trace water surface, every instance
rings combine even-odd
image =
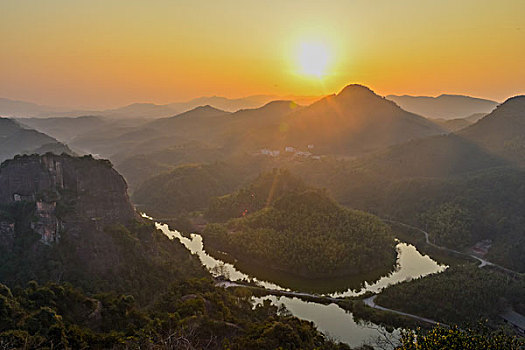
[[[271,289],[289,290],[328,295],[336,297],[357,296],[369,291],[375,293],[388,286],[406,280],[444,271],[447,267],[439,264],[426,255],[422,255],[414,246],[406,243],[398,243],[396,247],[398,254],[396,266],[393,271],[377,280],[367,280],[367,276],[357,276],[327,279],[318,279],[314,280],[302,279],[295,276],[275,271],[270,271],[259,268],[247,267],[240,269],[230,263],[225,262],[208,254],[204,249],[202,237],[198,234],[192,234],[187,237],[182,235],[177,231],[169,229],[168,225],[156,223],[157,228],[169,237],[178,239],[188,249],[199,257],[202,264],[215,276],[222,275],[233,281],[248,280],[253,280],[263,287]]]
[[[440,265],[429,257],[418,252],[414,246],[400,242],[397,246],[398,257],[395,270],[376,281],[359,281],[356,288],[355,278],[341,278],[329,280],[306,281],[299,279],[286,280],[286,275],[260,271],[262,273],[242,271],[230,263],[225,262],[211,256],[204,249],[202,237],[198,234],[192,234],[187,237],[174,230],[170,230],[167,224],[156,223],[156,227],[169,237],[173,239],[177,239],[189,250],[198,256],[202,264],[215,276],[224,276],[233,281],[248,280],[253,280],[261,286],[269,289],[290,290],[305,292],[319,291],[335,297],[360,295],[368,291],[377,292],[389,285],[405,280],[443,271],[447,266]],[[399,330],[392,333],[387,332],[385,328],[374,323],[363,321],[356,321],[352,313],[344,310],[335,304],[324,305],[317,303],[304,301],[294,297],[274,296],[271,295],[253,299],[255,304],[267,299],[277,306],[283,305],[296,317],[313,322],[319,330],[337,340],[345,343],[354,348],[368,343],[378,349],[393,349],[391,345],[378,345],[376,340],[388,337],[390,341],[396,342],[399,338]]]

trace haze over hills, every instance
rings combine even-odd
[[[15,100],[4,98],[0,98],[0,117],[34,117],[42,115],[49,113],[57,113],[65,111],[59,108],[39,105],[34,103],[23,101]]]
[[[427,136],[446,133],[443,129],[422,117],[405,111],[390,101],[375,94],[366,87],[352,85],[343,90],[340,94],[328,97],[307,107],[301,107],[291,101],[273,101],[259,108],[241,110],[231,113],[209,106],[202,106],[172,117],[158,119],[135,127],[117,128],[112,133],[106,126],[101,132],[93,131],[78,136],[71,140],[71,145],[76,149],[109,157],[126,176],[132,178],[131,183],[133,187],[141,181],[133,169],[141,169],[140,174],[152,174],[143,166],[145,159],[139,155],[147,155],[147,162],[154,169],[167,169],[188,159],[185,154],[193,154],[195,161],[209,161],[211,156],[219,160],[235,155],[250,154],[265,149],[275,149],[284,152],[284,148],[289,146],[306,150],[308,145],[314,144],[314,153],[322,155],[357,155],[395,144]]]
[[[525,0],[281,1],[92,1],[82,0],[0,1],[0,350],[140,349],[145,350],[441,350],[454,349],[525,350],[525,8]]]
[[[229,98],[218,96],[207,96],[199,97],[183,102],[177,102],[165,104],[145,103],[133,103],[122,107],[106,109],[70,109],[63,107],[44,106],[29,102],[4,98],[0,98],[0,116],[23,118],[35,118],[94,116],[117,118],[142,118],[151,119],[167,117],[182,113],[200,106],[209,105],[228,112],[233,112],[243,109],[251,109],[258,108],[274,100],[290,100],[304,106],[309,105],[323,98],[323,96],[300,96],[254,95],[240,98]],[[389,95],[385,97],[395,102],[402,108],[410,112],[434,119],[447,119],[464,118],[476,113],[488,113],[496,106],[497,102],[489,100],[460,95],[444,94],[437,97],[401,95]]]
[[[516,96],[510,98],[500,105],[491,113],[481,119],[471,126],[460,131],[458,135],[467,139],[488,150],[493,153],[522,165],[525,165],[525,96]]]
[[[22,124],[47,134],[63,142],[68,142],[75,137],[79,135],[100,127],[103,125],[108,124],[107,121],[100,117],[92,116],[71,117],[39,118],[21,118],[17,120]]]
[[[473,124],[474,122],[475,121],[471,121],[467,118],[458,118],[454,119],[428,119],[430,120],[441,127],[445,130],[452,132],[455,132]]]
[[[0,161],[10,158],[18,154],[28,154],[37,153],[42,154],[48,152],[54,152],[59,154],[63,153],[67,153],[71,154],[73,152],[65,145],[57,141],[56,139],[38,131],[24,127],[14,120],[6,118],[0,118]]]
[[[490,113],[498,104],[498,102],[463,95],[443,94],[436,97],[423,96],[397,95],[388,95],[386,98],[395,102],[402,108],[410,112],[418,114],[428,118],[437,119],[448,119],[465,118],[470,116],[475,113]]]
[[[56,107],[44,106],[29,102],[9,99],[5,98],[0,98],[0,116],[19,118],[42,118],[65,117],[94,116],[121,119],[119,118],[132,119],[152,119],[168,117],[188,111],[201,106],[209,105],[222,110],[230,112],[234,112],[243,109],[249,109],[258,108],[272,101],[281,99],[292,100],[299,104],[304,105],[309,104],[317,100],[322,97],[316,96],[298,96],[254,95],[240,98],[229,98],[218,96],[207,96],[199,97],[183,102],[177,102],[166,104],[144,103],[133,103],[122,107],[107,109],[70,109],[63,107]]]
[[[303,147],[311,143],[322,153],[346,154],[354,155],[417,138],[444,133],[440,127],[424,118],[405,111],[392,102],[376,94],[367,87],[360,85],[349,85],[336,95],[329,96],[286,117],[283,138],[287,144]]]
[[[81,135],[70,142],[74,147],[118,160],[138,154],[147,154],[160,151],[170,147],[179,146],[189,142],[198,142],[205,148],[212,146],[220,148],[229,147],[228,152],[242,152],[255,150],[261,144],[253,145],[253,139],[249,135],[258,136],[265,129],[279,126],[279,121],[284,116],[299,107],[290,101],[275,101],[254,109],[245,109],[232,113],[221,110],[208,105],[197,107],[192,110],[171,117],[158,119],[133,128],[124,129],[119,133],[113,134],[109,137],[105,137],[95,132]],[[246,142],[250,142],[251,148],[245,148]],[[262,146],[272,141],[265,140]]]
[[[463,172],[468,172],[503,165],[511,161],[525,164],[523,158],[525,127],[525,96],[517,96],[509,99],[500,105],[490,113],[475,123],[461,130],[454,134],[424,138],[394,146],[360,160],[367,163],[366,168],[375,168],[378,173],[383,172],[393,176],[413,176],[438,177],[454,175]]]

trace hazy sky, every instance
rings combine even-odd
[[[381,94],[404,94],[437,95],[441,93],[459,93],[501,100],[513,95],[525,93],[525,0],[346,0],[332,1],[238,0],[189,1],[177,0],[88,0],[0,0],[0,96],[52,105],[107,107],[136,102],[168,103],[205,95],[236,97],[254,94],[317,95],[336,92],[349,83],[363,83]],[[326,75],[321,78],[301,74],[299,53],[302,44],[322,43],[328,52]]]

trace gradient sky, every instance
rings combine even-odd
[[[336,92],[349,83],[363,83],[382,95],[397,94],[437,95],[443,93],[459,93],[500,100],[525,92],[525,0],[349,0],[345,1],[225,0],[202,1],[166,0],[135,1],[131,0],[78,1],[64,0],[0,0],[0,97],[27,100],[43,104],[82,107],[112,107],[134,102],[170,103],[204,95],[238,97],[255,94],[300,95],[319,95]],[[301,42],[320,41],[331,50],[331,61],[323,80],[299,74],[297,55]]]

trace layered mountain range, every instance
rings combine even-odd
[[[25,127],[16,121],[8,118],[0,118],[0,161],[10,158],[17,154],[28,154],[35,153],[42,154],[48,152],[53,152],[58,154],[65,153],[72,153],[68,146],[58,141],[54,138],[36,130]]]

